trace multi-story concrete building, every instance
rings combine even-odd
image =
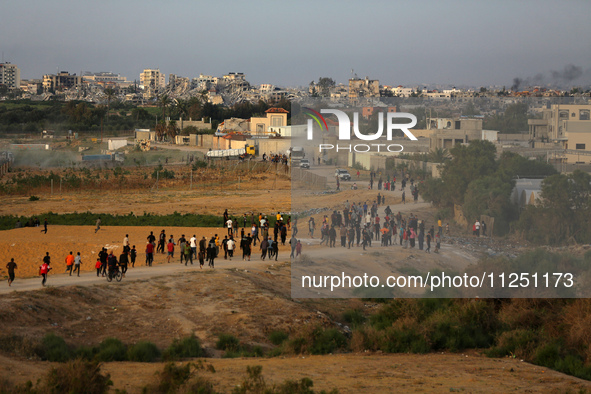
[[[21,80],[20,87],[23,91],[32,94],[37,94],[40,88],[42,88],[42,80],[40,79],[33,79],[29,80]]]
[[[466,144],[474,140],[487,140],[492,142],[496,142],[498,132],[493,130],[483,130],[482,126],[483,122],[483,118],[458,117],[460,118],[427,118],[427,130],[431,130],[430,137],[430,150],[442,149],[451,149],[457,144]]]
[[[151,98],[157,95],[161,89],[166,86],[165,79],[165,74],[161,73],[159,69],[145,69],[140,75],[140,85],[142,85],[144,89],[144,96],[147,98]]]
[[[20,89],[20,69],[16,65],[9,63],[0,63],[0,85],[4,85],[11,89]]]
[[[61,71],[57,74],[47,74],[43,76],[43,88],[45,91],[54,90],[75,89],[78,88],[82,85],[82,76],[78,76],[75,74],[71,74],[66,71]]]
[[[126,77],[122,77],[120,74],[116,74],[111,72],[97,72],[95,73],[86,71],[82,74],[83,80],[91,82],[110,82],[118,84],[123,84],[128,83]]]
[[[591,104],[578,105],[572,104],[554,104],[548,109],[542,111],[542,119],[532,119],[528,120],[530,143],[532,147],[536,147],[541,143],[558,143],[564,151],[564,158],[567,163],[591,163]]]
[[[370,80],[367,76],[365,79],[353,78],[349,80],[349,100],[353,103],[357,102],[359,98],[366,97],[380,97],[379,80]]]

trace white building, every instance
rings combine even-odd
[[[20,69],[16,65],[9,63],[0,63],[0,85],[4,85],[11,89],[20,89]]]

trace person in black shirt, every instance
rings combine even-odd
[[[98,256],[100,260],[101,264],[101,271],[103,278],[106,274],[107,264],[107,262],[108,255],[105,248],[102,248],[101,252],[99,252]]]
[[[164,253],[165,245],[166,241],[166,237],[165,230],[162,230],[159,236],[159,240],[156,252],[161,251],[159,252]]]
[[[129,255],[125,252],[123,252],[120,256],[119,261],[119,265],[121,268],[123,277],[125,277],[125,273],[127,272],[129,259],[128,256]]]
[[[137,253],[135,246],[134,244],[132,248],[130,251],[130,255],[132,267],[134,267],[135,261],[136,261]]]
[[[10,287],[11,285],[15,278],[15,271],[13,271],[17,268],[17,264],[14,262],[14,258],[11,258],[11,260],[6,266],[9,276],[8,283]]]
[[[115,272],[116,272],[118,263],[117,260],[112,251],[111,252],[108,256],[107,262],[108,264],[108,275],[112,276]]]
[[[155,238],[156,240],[155,236],[154,236],[152,231],[151,231],[149,236],[147,238],[148,242],[152,243],[153,245],[155,242]]]

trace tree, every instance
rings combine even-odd
[[[498,176],[486,176],[486,177],[475,180],[470,183],[467,188],[462,209],[465,216],[469,221],[480,218],[480,215],[487,215],[495,218],[495,235],[505,235],[509,230],[509,223],[516,218],[517,211],[511,202],[510,197],[515,184],[515,180],[506,181]]]
[[[169,121],[167,126],[166,129],[166,135],[171,138],[169,139],[173,142],[175,141],[175,137],[178,135],[179,129],[176,123],[176,121],[172,120],[170,121]]]
[[[162,119],[165,120],[167,111],[171,103],[171,100],[168,95],[163,95],[159,98],[158,102],[158,106],[162,109]]]
[[[327,97],[330,96],[330,88],[334,87],[336,84],[335,80],[331,78],[327,77],[320,77],[317,84],[318,94],[323,97]]]
[[[529,128],[527,123],[528,117],[527,115],[528,107],[527,103],[518,103],[514,104],[508,105],[503,114],[498,114],[484,118],[483,129],[497,130],[503,133],[516,133],[525,131]]]
[[[449,151],[453,159],[445,163],[441,177],[446,189],[448,192],[447,203],[462,204],[468,185],[474,180],[494,173],[497,167],[496,158],[496,148],[491,142],[487,141],[476,140],[471,142],[468,146],[457,145]]]
[[[527,240],[535,243],[554,245],[558,244],[591,243],[591,224],[588,219],[591,214],[591,175],[576,169],[571,175],[558,174],[547,177],[542,183],[541,198],[537,206],[529,205],[522,214],[516,228],[521,231]]]
[[[186,119],[189,115],[189,101],[180,99],[176,99],[175,102],[176,103],[175,107],[176,111],[176,115],[180,118],[182,118]]]

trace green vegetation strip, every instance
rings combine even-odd
[[[0,217],[0,230],[14,229],[19,219],[23,227],[37,217],[43,226],[44,219],[48,220],[49,225],[68,225],[77,226],[84,225],[95,226],[97,218],[101,218],[101,226],[127,226],[188,227],[223,227],[223,222],[222,215],[215,215],[193,214],[183,214],[176,212],[166,215],[156,215],[144,212],[144,215],[136,215],[132,212],[126,215],[99,214],[90,212],[61,214],[50,212],[43,214],[28,216],[4,215]],[[273,227],[275,222],[275,217],[271,214],[268,218],[271,227]],[[247,223],[249,224],[250,217]],[[242,224],[240,220],[238,223]]]

